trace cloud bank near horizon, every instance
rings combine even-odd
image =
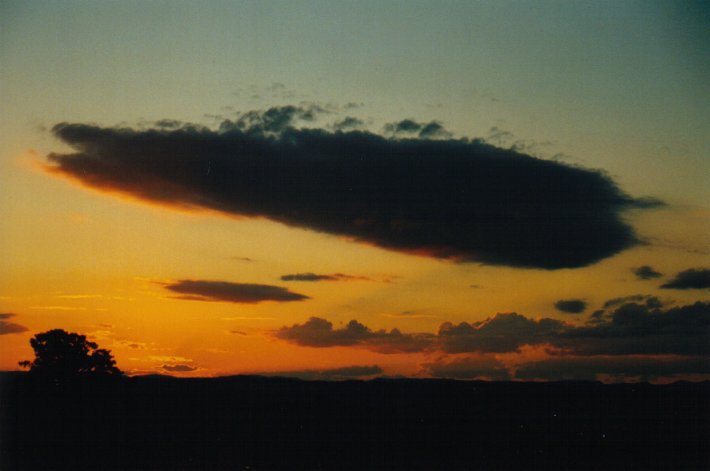
[[[431,347],[434,338],[434,334],[403,334],[396,328],[388,332],[384,330],[374,331],[354,319],[341,329],[334,329],[332,323],[328,320],[312,316],[308,321],[302,324],[295,324],[289,327],[283,327],[273,333],[275,337],[297,345],[321,348],[325,347],[350,346],[363,348],[385,354],[398,353],[410,353],[423,351]]]
[[[428,353],[436,358],[422,363],[421,373],[430,377],[503,381],[512,380],[561,380],[648,381],[671,380],[694,375],[710,376],[710,302],[698,302],[682,306],[664,307],[655,297],[637,295],[610,300],[605,309],[592,313],[584,325],[576,325],[550,318],[534,319],[515,313],[500,313],[479,322],[443,323],[437,333],[404,333],[396,329],[375,331],[355,320],[338,329],[325,319],[313,317],[304,323],[285,326],[272,333],[275,337],[297,345],[316,348],[339,347],[354,347],[387,354],[400,353]],[[530,347],[544,350],[546,358],[529,360],[523,355],[516,360],[501,361],[499,355],[523,352]]]
[[[388,125],[389,137],[366,131],[297,127],[298,123],[310,123],[324,110],[315,105],[308,107],[285,106],[243,113],[236,119],[223,121],[218,129],[166,120],[146,129],[106,127],[82,123],[59,123],[51,132],[75,152],[49,154],[48,170],[99,190],[124,193],[146,201],[197,210],[206,209],[239,216],[262,217],[291,226],[342,236],[391,250],[463,262],[547,269],[583,267],[640,243],[633,229],[621,217],[625,209],[650,207],[660,203],[628,196],[603,172],[540,159],[515,150],[496,147],[481,140],[451,139],[440,123],[405,120]]]
[[[532,319],[518,313],[500,313],[479,322],[442,323],[437,333],[403,333],[397,329],[375,331],[354,319],[342,328],[334,328],[332,322],[315,316],[302,324],[282,327],[273,333],[275,337],[297,345],[320,348],[342,346],[357,347],[382,353],[425,352],[498,354],[520,352],[524,346],[543,346],[556,355],[596,356],[653,355],[671,355],[702,356],[710,353],[710,302],[702,302],[681,306],[664,308],[652,303],[626,302],[608,311],[599,311],[593,314],[585,325],[576,325],[550,318]]]

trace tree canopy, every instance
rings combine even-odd
[[[99,349],[97,344],[87,340],[86,336],[75,333],[70,333],[60,329],[55,329],[36,335],[29,341],[35,353],[35,359],[31,361],[23,361],[18,364],[24,367],[28,367],[33,375],[57,378],[97,377],[116,377],[122,374],[109,350]]]

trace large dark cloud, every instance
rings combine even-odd
[[[603,375],[619,379],[638,379],[644,381],[650,381],[665,377],[671,377],[679,375],[701,374],[706,375],[710,374],[710,361],[705,357],[656,357],[640,356],[620,357],[597,356],[593,357],[569,357],[553,358],[524,364],[518,368],[515,375],[517,379],[530,380],[549,380],[553,381],[568,380],[598,380]]]
[[[322,318],[313,317],[303,324],[295,324],[289,327],[283,327],[274,333],[276,337],[302,346],[317,347],[351,346],[363,348],[381,353],[392,353],[417,352],[422,351],[430,347],[434,338],[434,334],[405,334],[396,329],[387,332],[383,330],[374,331],[355,320],[350,321],[344,328],[334,329],[332,323]]]
[[[602,172],[535,158],[514,150],[497,148],[480,140],[435,140],[444,132],[436,122],[422,124],[411,120],[393,124],[394,137],[385,137],[368,132],[297,128],[295,123],[310,123],[322,110],[316,107],[284,107],[245,113],[233,121],[224,121],[218,130],[187,124],[167,128],[137,129],[66,123],[55,125],[52,132],[75,152],[49,154],[50,170],[101,190],[122,192],[145,200],[194,209],[204,208],[247,217],[263,217],[293,226],[339,235],[394,250],[460,261],[475,261],[488,264],[551,269],[586,266],[639,243],[633,229],[621,219],[622,210],[654,204],[627,196]],[[399,138],[408,129],[417,138]]]
[[[704,268],[700,268],[696,269],[690,269],[678,273],[674,279],[662,285],[661,288],[672,289],[710,289],[710,269]]]
[[[422,365],[427,373],[434,377],[442,378],[463,379],[472,379],[502,381],[511,379],[511,375],[503,363],[491,356],[483,356],[481,357],[471,357],[448,359],[440,359],[434,362],[426,363]]]
[[[557,301],[554,305],[557,310],[561,312],[572,314],[578,314],[584,312],[588,304],[584,300],[576,299],[571,299],[569,300],[561,300]]]
[[[307,296],[289,291],[287,288],[275,286],[258,284],[235,283],[223,281],[195,280],[181,280],[174,283],[168,283],[163,286],[169,290],[179,294],[178,299],[202,301],[219,301],[237,303],[255,303],[266,301],[288,302],[309,299]]]
[[[378,366],[349,366],[339,368],[319,370],[308,370],[258,373],[262,375],[269,376],[291,377],[311,381],[336,381],[356,379],[371,378],[382,374],[383,370]]]
[[[636,276],[640,279],[645,280],[653,279],[661,277],[663,274],[657,271],[648,265],[644,265],[636,268],[633,271]]]
[[[0,313],[0,335],[12,334],[24,332],[28,330],[25,326],[5,320],[15,316],[15,314],[9,313]]]

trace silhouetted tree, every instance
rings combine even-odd
[[[35,335],[29,342],[35,353],[35,359],[31,361],[20,361],[19,365],[30,369],[30,373],[37,376],[59,379],[66,379],[82,377],[118,377],[123,373],[116,367],[115,362],[109,350],[99,349],[97,344],[87,340],[86,336],[75,333],[70,333],[60,329],[55,329]]]

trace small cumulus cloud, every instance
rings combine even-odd
[[[181,280],[174,283],[165,283],[164,287],[169,290],[181,294],[176,299],[203,301],[212,301],[253,304],[265,301],[288,302],[309,299],[307,296],[289,291],[287,288],[269,285],[206,280]]]
[[[494,317],[481,321],[472,323],[462,322],[457,325],[449,322],[442,324],[439,329],[438,338],[439,344],[442,350],[449,353],[479,352],[486,353],[498,353],[515,352],[525,345],[537,345],[549,343],[559,334],[570,328],[567,324],[558,320],[546,318],[538,320],[531,319],[516,313],[498,313]]]
[[[423,139],[448,138],[452,136],[443,126],[439,121],[431,121],[427,123],[418,122],[412,119],[405,119],[398,122],[389,123],[384,126],[384,131],[394,137],[409,136],[416,136]]]
[[[333,128],[340,131],[349,131],[363,128],[366,125],[363,121],[355,117],[347,116],[341,120],[337,121],[333,124]]]
[[[447,139],[453,135],[445,129],[441,123],[434,121],[432,121],[423,125],[419,132],[418,137],[424,139],[438,139],[436,138]]]
[[[710,269],[706,268],[698,268],[696,269],[689,269],[678,273],[675,278],[662,285],[661,288],[668,289],[677,289],[681,290],[696,289],[710,289]]]
[[[224,129],[227,128],[232,129],[249,130],[250,132],[267,134],[272,133],[278,133],[291,127],[300,122],[311,122],[315,120],[318,115],[327,113],[328,111],[319,105],[311,103],[304,106],[297,106],[289,105],[277,107],[272,107],[265,110],[253,110],[238,114],[237,121],[223,121],[220,128]]]
[[[10,313],[0,313],[0,335],[13,334],[25,332],[28,328],[22,325],[11,322],[6,320],[16,316],[16,314]]]
[[[607,309],[627,303],[641,303],[650,308],[657,308],[662,307],[664,303],[656,296],[648,295],[637,294],[614,298],[607,300],[603,305],[603,309]]]
[[[348,346],[357,347],[382,353],[389,353],[422,352],[431,346],[435,335],[429,334],[405,334],[394,328],[388,332],[384,330],[374,331],[355,320],[350,321],[345,327],[338,329],[333,329],[333,324],[325,319],[315,317],[311,317],[308,321],[302,324],[295,324],[289,327],[284,327],[274,332],[275,336],[280,339],[303,346],[324,348],[322,347]]]
[[[554,306],[558,311],[565,313],[574,314],[578,314],[582,313],[586,309],[587,305],[586,301],[579,299],[570,299],[568,300],[560,300],[555,303]]]
[[[633,273],[635,274],[638,279],[645,280],[654,279],[663,276],[663,274],[657,271],[652,267],[648,265],[644,265],[633,269]]]

